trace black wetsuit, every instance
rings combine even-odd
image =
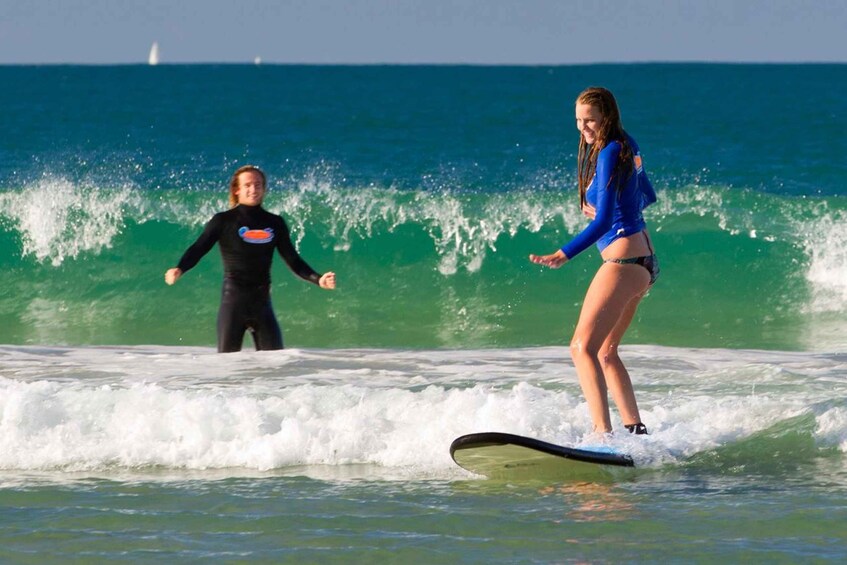
[[[221,304],[217,321],[218,352],[240,352],[245,331],[250,329],[257,350],[281,349],[283,344],[281,331],[272,308],[270,296],[270,270],[275,249],[295,274],[308,281],[318,285],[320,277],[299,255],[291,242],[289,229],[281,217],[256,206],[239,205],[225,212],[216,214],[208,223],[200,237],[183,255],[177,266],[184,273],[191,269],[218,242],[220,247],[224,269],[224,279]]]

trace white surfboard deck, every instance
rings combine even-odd
[[[451,456],[458,465],[471,472],[491,478],[586,480],[612,478],[617,470],[634,467],[634,461],[629,455],[618,452],[609,447],[579,448],[561,446],[535,439],[517,435],[497,432],[486,432],[464,435],[454,440],[450,447]]]

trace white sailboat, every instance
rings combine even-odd
[[[148,58],[148,65],[158,65],[159,61],[159,52],[158,43],[154,41],[151,47]]]

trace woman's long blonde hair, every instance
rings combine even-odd
[[[255,172],[261,176],[264,190],[267,190],[267,182],[265,173],[258,167],[254,165],[246,165],[239,168],[234,172],[230,182],[229,195],[229,203],[231,208],[232,208],[238,205],[238,198],[237,194],[239,186],[238,178],[240,174],[247,172]]]
[[[622,125],[620,111],[614,96],[609,90],[601,87],[589,87],[580,93],[575,103],[589,105],[597,109],[603,117],[595,142],[590,145],[585,142],[584,138],[580,132],[578,159],[578,183],[581,207],[585,206],[585,195],[595,173],[598,156],[601,150],[613,141],[621,142],[621,152],[610,179],[615,178],[619,191],[634,170],[632,149],[627,140],[627,136]]]

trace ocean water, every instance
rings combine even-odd
[[[539,67],[105,66],[0,67],[0,208],[0,561],[15,563],[129,561],[317,562],[840,561],[847,557],[847,307],[847,151],[844,65],[711,65],[678,64]],[[454,466],[447,448],[456,435],[481,431],[519,433],[562,444],[584,445],[595,439],[565,346],[600,257],[593,248],[557,271],[542,270],[526,261],[527,254],[551,252],[584,226],[574,187],[576,141],[572,104],[580,89],[596,83],[616,92],[627,130],[638,140],[660,201],[645,213],[662,265],[662,276],[643,303],[623,348],[650,437],[613,436],[612,444],[633,454],[638,468],[604,484],[488,481]],[[277,259],[272,294],[289,350],[270,352],[213,353],[222,267],[216,249],[172,288],[161,279],[214,213],[224,209],[230,172],[244,163],[259,164],[270,176],[266,207],[287,219],[300,252],[318,271],[335,270],[340,286],[331,294],[295,279]]]

